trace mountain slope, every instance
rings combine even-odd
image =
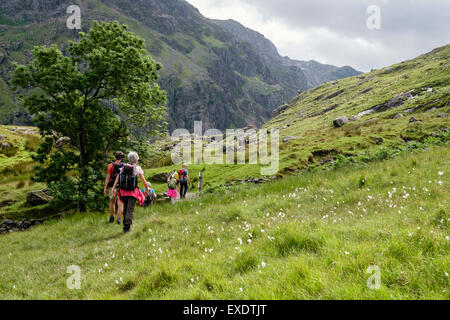
[[[300,61],[291,59],[288,57],[281,57],[275,45],[261,34],[243,26],[239,22],[232,20],[212,20],[219,26],[232,33],[240,39],[249,43],[259,52],[266,63],[274,69],[279,70],[280,73],[293,75],[294,79],[301,76],[303,74],[306,79],[308,88],[314,87],[322,83],[334,80],[340,79],[357,75],[361,73],[348,66],[340,67],[319,63],[315,61]]]
[[[298,95],[293,101],[276,109],[273,113],[273,117],[264,127],[268,129],[276,128],[280,130],[282,138],[291,137],[282,146],[282,160],[285,171],[295,170],[325,163],[332,163],[344,157],[352,157],[384,151],[389,152],[393,147],[402,146],[411,141],[423,141],[428,137],[437,136],[449,131],[450,125],[449,113],[450,109],[450,45],[446,45],[420,57],[362,75],[327,83]],[[351,121],[338,129],[333,126],[333,120],[345,116]]]
[[[168,92],[170,129],[181,127],[192,128],[194,120],[202,120],[205,127],[214,127],[222,129],[233,127],[242,127],[248,124],[260,125],[269,118],[272,110],[277,106],[289,100],[300,90],[304,90],[317,80],[309,81],[299,66],[283,66],[279,61],[272,66],[272,60],[266,59],[265,52],[254,44],[241,39],[200,14],[198,10],[182,0],[168,0],[164,1],[144,0],[138,2],[129,0],[9,0],[0,2],[0,76],[3,80],[0,84],[0,121],[4,123],[24,122],[24,112],[3,83],[9,84],[13,62],[26,63],[31,57],[31,50],[34,45],[57,43],[62,46],[67,39],[77,39],[77,33],[66,28],[66,10],[69,5],[79,4],[81,8],[83,32],[88,29],[93,20],[105,21],[116,20],[129,25],[131,30],[145,39],[149,53],[164,66],[160,83]]]

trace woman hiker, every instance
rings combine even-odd
[[[149,193],[148,185],[144,176],[144,172],[141,167],[137,165],[139,160],[139,155],[135,152],[130,152],[128,155],[128,164],[125,164],[114,182],[113,191],[115,194],[117,186],[119,186],[119,200],[124,204],[123,215],[123,229],[124,233],[129,232],[131,227],[134,216],[134,211],[137,200],[141,206],[144,202]],[[145,196],[139,189],[138,178],[140,178],[145,188]]]
[[[178,173],[175,171],[169,176],[167,180],[168,184],[168,190],[166,194],[170,199],[173,204],[175,200],[178,196],[178,190],[180,186]]]

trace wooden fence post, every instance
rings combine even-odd
[[[203,183],[203,171],[201,171],[199,172],[199,176],[198,189],[200,193],[202,191]]]

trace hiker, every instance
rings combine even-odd
[[[188,187],[191,183],[188,171],[188,165],[186,164],[184,164],[182,168],[182,169],[177,172],[179,177],[180,187],[180,195],[181,199],[186,198],[187,190],[188,192]]]
[[[172,173],[167,180],[168,184],[168,191],[166,194],[170,199],[172,202],[178,197],[179,179],[178,172],[176,171]]]
[[[116,192],[116,187],[119,186],[119,199],[123,204],[124,208],[123,211],[124,215],[123,222],[123,229],[124,233],[129,232],[131,227],[134,216],[134,211],[137,200],[141,206],[144,202],[149,193],[147,181],[144,176],[144,172],[141,167],[137,165],[139,160],[139,155],[135,152],[130,152],[128,155],[128,163],[123,166],[115,181],[113,188],[113,192]],[[140,178],[144,186],[145,190],[144,195],[139,189],[138,178]]]
[[[118,150],[115,154],[116,161],[108,165],[107,171],[107,175],[105,181],[104,191],[105,195],[109,195],[109,210],[110,214],[109,223],[114,223],[114,218],[116,210],[116,203],[117,205],[117,224],[121,224],[121,219],[123,215],[123,203],[117,201],[117,197],[113,193],[113,186],[117,176],[119,175],[120,171],[123,166],[123,161],[125,157],[124,153]]]
[[[152,186],[152,185],[149,181],[147,184],[149,193],[144,202],[143,207],[147,207],[155,204],[157,197],[155,190],[151,188]],[[140,191],[143,193],[145,193],[145,188]]]

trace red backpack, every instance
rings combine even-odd
[[[179,169],[177,173],[178,173],[179,180],[184,180],[185,178],[185,170],[183,169]]]

